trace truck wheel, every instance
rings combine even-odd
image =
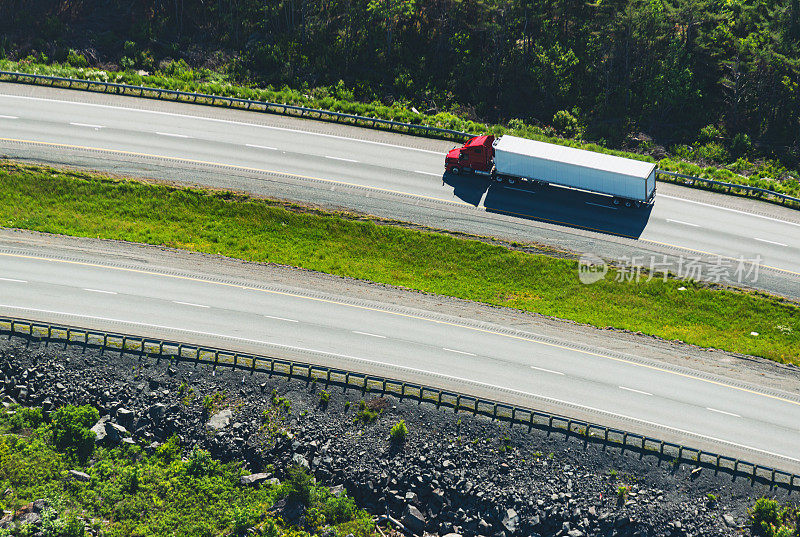
[[[495,178],[495,182],[499,184],[501,184],[505,182],[505,178],[501,175],[496,175]]]
[[[618,206],[621,204],[621,200],[618,198],[614,197],[612,201],[612,203],[614,206]]]
[[[631,200],[625,200],[625,206],[629,208],[630,207],[631,207],[633,203],[632,202]]]
[[[460,173],[460,169],[457,167],[454,167],[450,168],[450,173],[454,175],[459,175]]]
[[[508,177],[507,182],[510,185],[512,185],[516,183],[516,179],[512,177]]]

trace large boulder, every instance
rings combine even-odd
[[[251,475],[242,476],[240,479],[240,484],[248,486],[257,486],[270,479],[271,474],[267,473],[256,473]]]
[[[216,430],[220,430],[227,427],[230,424],[232,416],[232,410],[226,409],[215,414],[210,418],[208,422],[208,426]]]
[[[426,518],[420,510],[413,505],[407,505],[404,511],[401,521],[405,527],[406,527],[416,534],[422,534],[427,524]]]

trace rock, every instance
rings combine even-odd
[[[240,484],[247,486],[257,486],[266,481],[272,476],[268,473],[256,473],[244,476],[240,478]]]
[[[574,529],[566,533],[570,537],[583,537],[585,536],[584,532],[578,529]]]
[[[75,470],[70,470],[69,472],[70,476],[79,481],[86,482],[90,481],[90,479],[91,479],[89,475],[83,472]]]
[[[165,414],[166,410],[166,406],[161,403],[156,403],[148,408],[147,413],[150,418],[153,422],[158,423],[162,420]]]
[[[42,518],[39,513],[31,511],[20,515],[17,519],[17,523],[21,525],[33,525],[37,526],[42,524]]]
[[[92,425],[91,431],[95,433],[95,443],[101,443],[105,441],[107,436],[106,425],[109,420],[109,416],[103,416],[93,427]]]
[[[513,508],[508,508],[510,509],[506,509],[503,515],[502,522],[503,527],[510,533],[515,533],[517,526],[519,522],[519,517],[517,513]]]
[[[232,416],[232,410],[226,409],[219,412],[211,417],[208,422],[208,426],[216,430],[220,430],[226,427],[230,424]],[[307,462],[306,465],[307,468]]]
[[[133,424],[134,414],[132,411],[121,406],[116,412],[117,421],[127,427],[129,427]]]
[[[51,507],[48,501],[44,499],[38,499],[31,503],[32,510],[38,513],[41,513]]]
[[[406,527],[416,534],[422,534],[427,523],[425,516],[413,505],[407,505],[402,516],[401,521]]]
[[[294,464],[307,470],[310,468],[309,464],[306,458],[302,455],[298,453],[292,457],[292,461]]]
[[[733,528],[737,526],[736,522],[733,516],[729,514],[724,514],[722,518],[727,526]]]

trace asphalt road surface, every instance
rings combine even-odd
[[[278,285],[267,285],[258,279],[236,279],[227,274],[204,276],[178,270],[164,271],[134,259],[114,262],[73,251],[64,259],[7,247],[0,252],[0,314],[174,339],[236,350],[287,357],[443,387],[617,426],[795,471],[800,470],[800,396],[724,379],[598,347],[517,330],[493,324]]]
[[[613,207],[607,197],[554,187],[528,189],[488,184],[483,178],[443,175],[443,153],[454,144],[303,120],[206,107],[6,84],[0,86],[0,149],[9,156],[173,178],[178,181],[244,190],[258,194],[349,208],[452,230],[518,240],[538,241],[578,252],[592,252],[620,265],[632,263],[657,269],[666,267],[680,275],[759,288],[800,299],[800,213],[761,202],[742,200],[661,183],[653,209],[638,210]]]

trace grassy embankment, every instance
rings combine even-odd
[[[182,62],[173,62],[151,74],[141,75],[136,71],[109,71],[56,63],[50,64],[38,63],[33,59],[19,62],[0,58],[0,70],[15,71],[184,91],[303,106],[345,113],[480,134],[490,132],[496,135],[508,134],[641,160],[656,162],[650,155],[616,150],[580,139],[580,135],[575,139],[559,136],[554,128],[549,126],[541,127],[515,119],[505,125],[489,124],[472,121],[447,111],[432,115],[414,112],[408,103],[395,102],[391,107],[378,102],[365,103],[356,101],[351,91],[341,86],[323,87],[300,90],[283,87],[256,88],[239,85],[229,75],[205,69],[192,69]],[[800,198],[800,184],[797,170],[788,170],[775,160],[749,161],[743,157],[733,161],[715,140],[705,144],[681,145],[670,149],[671,155],[658,161],[660,168],[705,178],[763,188]],[[697,162],[717,162],[716,166],[701,165]],[[645,153],[649,147],[646,141],[639,149]],[[86,65],[86,60],[79,56],[77,65]]]
[[[274,202],[219,192],[175,188],[132,181],[111,179],[99,174],[64,172],[51,169],[5,163],[0,166],[0,226],[76,236],[98,237],[161,245],[223,255],[258,262],[272,262],[529,311],[603,327],[626,329],[710,347],[762,356],[779,362],[800,363],[800,305],[762,294],[710,288],[704,284],[682,281],[616,282],[613,269],[600,282],[587,286],[578,282],[576,262],[521,252],[475,240],[467,240],[320,212],[297,211]]]
[[[357,537],[368,537],[374,534],[374,525],[369,514],[357,508],[350,497],[332,495],[327,487],[315,484],[303,471],[291,470],[288,479],[279,485],[266,484],[256,487],[240,485],[240,476],[246,474],[238,463],[220,463],[203,450],[183,451],[174,437],[148,455],[137,445],[108,448],[94,447],[94,434],[89,429],[100,416],[95,408],[67,406],[55,411],[47,421],[40,408],[0,408],[0,485],[6,492],[0,500],[3,509],[15,510],[34,500],[47,499],[52,507],[42,514],[44,521],[42,529],[47,536],[78,537],[85,535],[87,527],[106,536],[186,537],[254,534],[272,537],[304,537],[331,532],[335,537],[353,534]],[[269,512],[275,501],[282,498],[299,502],[305,507],[305,524],[301,527],[291,526]],[[0,536],[25,536],[33,533],[19,526],[14,531],[0,530]],[[70,478],[70,469],[88,473],[88,482]]]

